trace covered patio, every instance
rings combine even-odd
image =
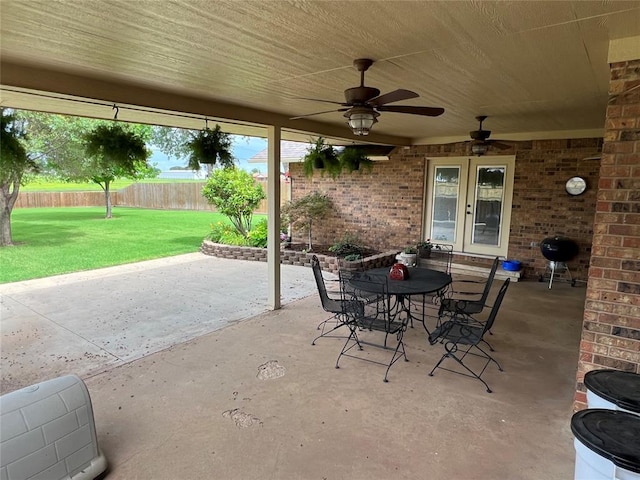
[[[329,315],[321,309],[309,267],[285,267],[287,294],[284,308],[243,319],[247,312],[237,310],[238,294],[248,295],[240,284],[228,285],[217,300],[203,298],[167,313],[168,300],[175,296],[174,283],[193,287],[193,273],[210,284],[219,284],[234,261],[243,279],[266,269],[264,263],[218,259],[193,253],[181,257],[2,286],[3,322],[2,380],[16,388],[64,374],[78,373],[85,380],[91,396],[99,445],[108,461],[108,479],[223,478],[227,479],[396,478],[480,478],[564,479],[572,476],[574,456],[569,421],[571,413],[585,289],[527,281],[511,284],[490,339],[503,372],[491,365],[483,376],[494,391],[490,395],[479,381],[438,369],[432,378],[427,375],[444,350],[442,344],[430,345],[420,323],[404,335],[409,363],[400,361],[391,368],[388,383],[382,382],[385,367],[353,359],[342,359],[340,369],[333,368],[344,339],[322,338],[312,347],[317,324]],[[93,316],[80,298],[97,298],[99,291],[112,291],[115,285],[126,285],[138,294],[132,297],[113,291],[113,304]],[[390,353],[365,346],[365,354],[379,360]],[[259,291],[266,294],[266,286],[261,282]]]
[[[280,171],[280,139],[303,140],[321,134],[337,144],[364,143],[349,130],[341,113],[291,120],[324,109],[304,98],[341,103],[343,90],[359,83],[351,62],[358,57],[376,60],[366,80],[384,93],[405,87],[420,94],[410,105],[443,107],[446,113],[437,119],[384,112],[365,142],[396,146],[395,152],[368,177],[304,181],[300,170],[295,178],[301,194],[318,187],[342,191],[341,204],[360,208],[360,219],[346,210],[325,233],[334,237],[349,229],[370,231],[375,218],[377,241],[396,247],[429,233],[425,215],[427,166],[437,157],[470,156],[468,131],[476,128],[475,115],[489,115],[494,138],[509,142],[516,173],[508,252],[536,267],[531,241],[570,230],[581,241],[580,272],[587,289],[518,281],[509,290],[492,339],[506,372],[486,371],[495,393],[487,395],[479,382],[440,371],[431,379],[425,373],[440,355],[416,328],[406,336],[410,364],[396,363],[387,385],[375,367],[348,362],[339,371],[333,368],[339,340],[324,339],[315,347],[308,346],[313,325],[325,317],[314,296],[281,307],[279,251],[279,185],[276,174],[269,177],[269,305],[273,311],[88,379],[102,447],[110,462],[113,478],[432,478],[570,478],[574,459],[568,422],[573,408],[584,408],[583,373],[591,369],[609,367],[640,373],[640,242],[638,199],[640,20],[638,2],[366,2],[214,2],[208,5],[187,1],[154,3],[7,1],[2,4],[2,51],[0,78],[3,105],[113,119],[112,105],[120,105],[120,119],[202,129],[205,119],[219,121],[225,130],[269,138],[269,172]],[[572,203],[563,202],[565,181],[576,174],[588,178],[589,190]],[[276,360],[283,377],[259,380],[259,367]]]

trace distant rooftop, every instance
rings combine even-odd
[[[281,141],[281,163],[290,163],[301,162],[303,157],[307,154],[310,144],[306,143],[290,141]],[[250,163],[267,163],[268,151],[268,147],[253,156],[247,161]]]
[[[303,157],[307,154],[310,144],[306,143],[282,140],[281,143],[281,163],[298,163],[303,161]],[[394,146],[372,145],[358,145],[358,147],[363,149],[372,160],[388,160],[388,154],[393,150]],[[266,148],[250,158],[247,163],[267,163],[268,149]],[[340,151],[345,147],[337,146],[336,150]]]

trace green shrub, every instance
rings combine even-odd
[[[259,205],[261,200],[265,199],[266,195],[261,185],[257,184],[250,173],[236,168],[223,168],[214,170],[202,190],[202,194],[210,204],[214,205],[218,212],[228,217],[237,230],[242,235],[246,235],[251,229],[253,212]]]
[[[342,238],[331,246],[328,250],[334,253],[339,257],[345,257],[355,255],[361,256],[363,250],[362,243],[359,238],[355,235],[350,233],[345,233]]]
[[[214,224],[211,224],[211,230],[206,238],[216,243],[223,243],[222,238],[232,233],[236,232],[235,227],[228,223],[218,222]]]
[[[238,246],[247,246],[248,244],[247,238],[242,235],[235,230],[231,231],[225,233],[222,237],[218,243],[229,245]]]
[[[250,246],[264,248],[267,246],[267,232],[268,234],[267,225],[268,223],[266,218],[265,218],[258,221],[247,234],[247,241]]]

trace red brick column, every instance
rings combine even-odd
[[[611,64],[610,95],[606,118],[604,143],[600,171],[592,248],[577,378],[578,382],[574,407],[576,411],[586,407],[586,396],[583,382],[584,374],[590,370],[607,368],[640,373],[640,60]]]

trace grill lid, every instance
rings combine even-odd
[[[565,262],[574,258],[578,253],[579,249],[577,243],[568,237],[558,236],[553,237],[546,237],[540,244],[540,248],[543,255],[547,260],[554,261]]]

